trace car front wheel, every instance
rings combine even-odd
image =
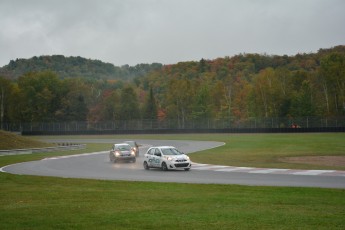
[[[115,158],[111,152],[109,156],[110,162],[115,163]]]
[[[150,169],[147,162],[145,160],[143,164],[145,170],[149,170]]]
[[[165,162],[163,162],[161,167],[163,171],[168,171],[168,168]]]

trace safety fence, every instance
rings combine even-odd
[[[10,131],[20,132],[24,134],[44,134],[49,133],[53,134],[94,133],[167,133],[171,132],[175,133],[192,132],[276,132],[274,131],[283,132],[319,131],[342,132],[345,128],[345,116],[341,117],[310,117],[288,118],[259,118],[237,119],[232,118],[226,119],[183,120],[175,120],[171,119],[161,120],[125,120],[102,122],[93,123],[89,122],[43,122],[21,123],[6,123],[2,124],[2,129]]]

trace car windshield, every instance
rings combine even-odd
[[[115,147],[116,150],[123,151],[128,151],[132,148],[128,145],[119,145]]]
[[[133,147],[135,146],[135,142],[131,141],[127,141],[126,143]]]
[[[182,153],[177,150],[178,149],[172,148],[164,148],[166,149],[162,149],[162,151],[164,155],[181,155]]]

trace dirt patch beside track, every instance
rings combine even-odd
[[[299,163],[316,165],[331,166],[345,166],[345,156],[306,156],[302,157],[289,157],[281,158],[280,161],[288,163]]]

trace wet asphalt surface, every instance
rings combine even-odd
[[[95,153],[52,158],[37,161],[21,163],[3,167],[1,171],[14,174],[49,176],[68,178],[81,178],[111,180],[140,181],[163,182],[188,183],[213,184],[232,184],[258,186],[276,186],[309,187],[336,188],[345,188],[345,176],[305,175],[263,174],[258,174],[245,172],[223,171],[214,171],[212,167],[200,169],[197,164],[190,171],[178,170],[161,171],[160,169],[155,169],[145,170],[143,167],[144,154],[148,148],[152,146],[167,145],[176,147],[183,152],[192,156],[193,152],[208,149],[210,155],[213,153],[216,147],[223,145],[225,143],[216,142],[163,140],[136,140],[140,145],[140,153],[135,163],[119,162],[115,163],[111,163],[109,159],[109,150]],[[101,139],[82,139],[75,141],[79,143],[109,143],[109,149],[110,149],[113,143],[119,143],[123,140]],[[50,142],[67,142],[68,140],[61,139],[49,140]]]

